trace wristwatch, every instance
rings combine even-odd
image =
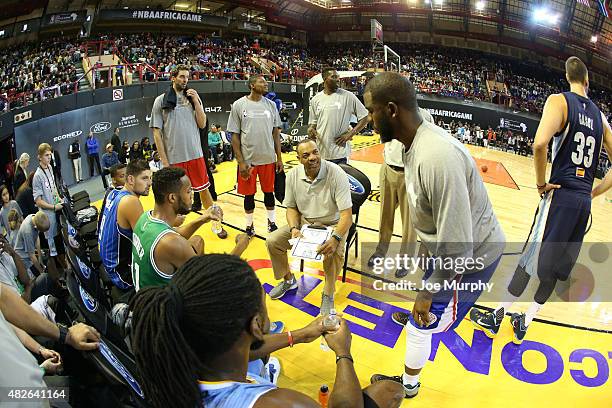
[[[290,231],[291,233],[293,229],[298,229],[296,230],[300,231],[300,228],[297,226],[292,226],[291,228],[290,226]]]
[[[57,326],[59,330],[59,340],[58,338],[59,343],[63,345],[66,344],[66,339],[68,334],[68,330],[67,327],[61,324],[57,324]]]
[[[338,241],[339,242],[341,241],[343,237],[340,235],[334,232],[333,234],[332,232],[332,237]]]

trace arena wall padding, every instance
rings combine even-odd
[[[68,156],[69,145],[76,139],[80,140],[82,176],[87,179],[89,172],[85,141],[90,130],[96,131],[95,135],[98,140],[100,160],[116,127],[120,127],[120,139],[130,143],[148,136],[153,144],[153,135],[147,119],[150,115],[154,100],[153,96],[141,97],[145,93],[149,95],[153,92],[155,97],[169,87],[170,82],[162,82],[154,84],[135,85],[134,88],[142,89],[137,98],[112,102],[112,89],[103,89],[90,92],[95,103],[102,101],[109,102],[82,107],[78,101],[87,101],[87,96],[78,94],[61,97],[28,107],[19,111],[33,110],[33,119],[17,124],[14,129],[16,153],[28,152],[36,164],[37,148],[40,143],[47,142],[60,152],[63,180],[69,185],[75,182],[71,162]],[[199,92],[204,104],[209,123],[220,124],[225,129],[232,103],[237,99],[244,96],[246,92],[227,92],[225,82],[218,81],[194,82],[189,85]],[[284,102],[295,103],[296,109],[289,109],[290,117],[295,118],[301,109],[301,93],[290,94],[277,92],[277,96]],[[244,81],[237,81],[236,87],[245,89]],[[217,89],[224,92],[206,93],[205,89]],[[12,121],[14,112],[9,112]],[[130,91],[130,96],[136,95]],[[39,112],[34,116],[34,110]]]

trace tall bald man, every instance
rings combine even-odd
[[[380,215],[379,242],[375,251],[368,261],[370,268],[376,263],[376,259],[384,257],[387,253],[393,232],[396,211],[399,206],[402,222],[402,238],[399,254],[414,255],[417,238],[416,232],[411,224],[405,185],[403,157],[403,144],[396,140],[392,140],[384,144],[384,163],[380,169]],[[427,109],[419,108],[422,118],[429,123],[434,123],[433,118]],[[394,272],[397,278],[405,277],[408,273],[407,268],[399,268]]]
[[[368,115],[362,103],[354,94],[339,87],[339,77],[337,71],[331,67],[325,67],[322,72],[324,90],[316,94],[310,102],[309,113],[309,125],[308,134],[310,138],[316,140],[320,150],[321,158],[336,163],[347,163],[350,152],[350,142],[354,135],[358,134],[368,123]],[[359,122],[351,130],[350,125],[352,116],[356,117]]]
[[[390,379],[403,383],[406,397],[415,397],[420,389],[419,375],[430,354],[432,334],[456,328],[481,294],[481,290],[452,290],[452,283],[475,283],[480,287],[491,279],[503,251],[505,237],[495,215],[475,162],[464,145],[441,128],[423,120],[417,104],[415,88],[409,80],[397,73],[385,72],[375,77],[368,83],[364,96],[365,104],[383,143],[398,139],[404,146],[403,162],[407,195],[412,224],[431,258],[444,260],[433,263],[424,276],[425,289],[418,292],[411,316],[406,316],[406,353],[404,375],[392,377],[378,374],[372,377],[372,382]],[[459,264],[467,266],[468,259],[473,267],[458,268]]]

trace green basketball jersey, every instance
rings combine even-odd
[[[168,284],[172,276],[164,273],[156,266],[154,259],[154,252],[156,246],[163,236],[169,233],[177,233],[167,223],[152,216],[152,211],[147,211],[142,214],[137,223],[133,232],[132,261],[132,276],[136,291],[149,286],[164,286]]]

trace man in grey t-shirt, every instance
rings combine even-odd
[[[475,162],[463,145],[438,126],[424,121],[419,113],[415,88],[409,80],[397,73],[385,72],[373,78],[367,85],[364,100],[376,130],[381,134],[381,143],[396,139],[404,145],[403,159],[408,203],[412,223],[430,258],[438,261],[429,263],[424,278],[423,289],[418,292],[411,315],[402,314],[393,316],[394,320],[406,325],[406,353],[404,374],[399,378],[376,374],[371,381],[394,380],[403,384],[406,397],[415,397],[420,387],[419,375],[430,354],[432,334],[454,329],[463,319],[481,294],[483,285],[490,281],[503,252],[505,237],[497,220]],[[474,285],[479,289],[452,288],[455,283]]]
[[[309,108],[308,133],[310,138],[316,139],[321,151],[322,158],[337,163],[346,163],[350,154],[350,145],[349,141],[365,127],[369,121],[367,111],[363,105],[353,93],[340,88],[338,84],[339,76],[334,68],[326,67],[322,72],[324,83],[324,90],[318,93],[311,99]],[[351,118],[354,114],[358,121],[354,129],[350,128]]]
[[[268,232],[274,232],[277,228],[275,221],[275,204],[274,190],[275,174],[283,171],[280,140],[280,132],[281,122],[278,110],[275,104],[264,96],[268,91],[268,84],[262,75],[252,75],[248,81],[250,94],[239,99],[233,103],[227,126],[227,131],[232,133],[232,147],[238,163],[237,188],[238,193],[244,195],[244,207],[246,222],[246,232],[252,237],[255,233],[253,222],[253,214],[255,206],[254,196],[257,190],[257,181],[258,177],[264,196],[264,202],[268,214]]]
[[[48,216],[43,211],[39,211],[35,214],[31,214],[26,217],[22,223],[16,237],[15,246],[15,251],[19,256],[23,262],[31,277],[44,272],[44,269],[35,252],[40,248],[37,244],[39,237],[39,232],[44,232],[48,231],[50,222]],[[32,266],[36,269],[37,273],[35,273],[31,270]]]
[[[187,87],[190,74],[189,67],[181,64],[175,67],[171,74],[172,86],[163,94],[156,98],[153,105],[149,127],[153,129],[154,139],[163,167],[175,166],[183,168],[191,182],[193,191],[200,193],[201,202],[206,209],[214,204],[209,188],[210,184],[208,176],[200,138],[200,129],[205,128],[207,118],[204,111],[203,102],[195,90]],[[220,238],[227,238],[227,233],[219,223],[213,223],[213,229]]]

